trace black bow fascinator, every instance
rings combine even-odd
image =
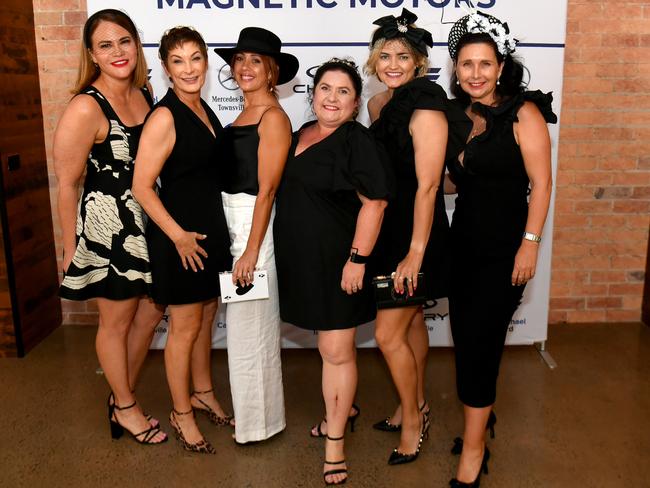
[[[433,47],[433,41],[431,33],[425,29],[419,28],[413,26],[418,17],[404,7],[399,18],[391,15],[382,17],[372,23],[379,26],[373,34],[370,48],[381,38],[388,40],[399,38],[404,38],[411,46],[424,55],[428,57],[427,47]]]

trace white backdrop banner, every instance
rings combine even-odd
[[[554,93],[553,111],[559,115],[561,103],[567,0],[345,0],[87,0],[89,14],[104,8],[117,8],[129,14],[140,30],[150,71],[150,79],[156,98],[163,96],[169,85],[157,55],[159,39],[166,29],[179,25],[189,25],[201,32],[210,48],[234,46],[241,28],[248,26],[264,27],[276,33],[283,40],[283,50],[294,54],[300,61],[300,69],[295,79],[279,88],[280,100],[296,130],[312,115],[307,101],[314,73],[319,64],[334,56],[352,58],[362,67],[368,55],[368,42],[374,27],[372,21],[384,15],[399,15],[403,6],[419,16],[417,24],[433,33],[435,45],[431,50],[428,77],[448,90],[452,66],[446,47],[447,36],[452,23],[465,14],[465,8],[472,5],[507,22],[513,34],[520,42],[516,52],[530,71],[530,88]],[[550,279],[550,266],[554,205],[552,200],[541,246],[536,277],[527,286],[522,304],[513,318],[507,340],[507,344],[528,344],[546,340]],[[209,73],[202,95],[225,125],[233,121],[242,108],[243,98],[222,59],[209,49]],[[430,304],[425,311],[431,346],[450,346],[452,342],[449,326],[447,301],[443,299]],[[316,347],[316,335],[283,323],[283,347]],[[213,347],[225,347],[226,323],[223,305],[214,320]],[[363,94],[364,102],[359,121],[369,124],[364,101],[382,89],[376,79],[367,79]],[[374,346],[372,324],[359,328],[357,344],[361,346]],[[168,325],[167,316],[157,329],[152,348],[164,348]],[[556,173],[559,126],[549,126],[553,145],[553,177]],[[448,213],[453,214],[453,197],[446,197]],[[488,309],[483,312],[488,316],[493,312]]]

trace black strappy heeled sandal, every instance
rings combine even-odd
[[[317,424],[313,426],[310,432],[310,437],[321,438],[326,437],[327,433],[323,433],[321,427],[323,423],[327,423],[327,419],[323,417],[323,420]],[[361,410],[359,406],[353,403],[352,407],[355,411],[355,413],[348,416],[347,422],[349,422],[350,426],[350,431],[353,433],[355,430],[355,425],[356,421],[360,414]],[[317,432],[314,435],[314,429]]]
[[[339,485],[345,484],[348,478],[347,474],[348,472],[347,467],[345,468],[339,468],[328,470],[323,473],[323,479],[326,486]],[[335,475],[337,474],[344,474],[347,476],[341,480],[337,482],[328,482],[326,477]],[[324,464],[332,465],[333,466],[340,465],[345,463],[345,459],[341,460],[332,462],[325,459]],[[340,441],[344,439],[344,436],[334,438],[326,434],[326,439],[330,441]]]
[[[194,410],[193,409],[186,412],[179,412],[174,409],[172,409],[169,420],[177,438],[185,450],[192,452],[211,454],[216,454],[216,450],[214,448],[207,440],[203,439],[195,443],[189,443],[185,438],[179,424],[177,423],[176,416],[188,415],[193,414]]]
[[[150,426],[150,428],[136,434],[122,426],[119,422],[116,415],[116,411],[121,411],[129,409],[137,405],[135,401],[133,403],[125,407],[121,407],[113,403],[112,406],[109,402],[108,414],[112,440],[121,438],[125,430],[139,443],[148,445],[165,443],[168,438],[166,434],[162,440],[157,441],[152,439],[159,433],[162,432],[159,426]]]
[[[234,418],[233,416],[227,414],[222,417],[217,414],[207,403],[200,399],[197,395],[212,393],[213,389],[202,391],[194,391],[190,396],[194,398],[204,407],[194,407],[193,405],[193,410],[201,413],[207,416],[210,421],[214,424],[220,426],[232,425],[231,423]]]
[[[158,427],[160,423],[159,423],[158,419],[157,419],[143,411],[143,414],[152,427]],[[108,408],[110,408],[114,405],[115,401],[113,392],[111,391],[108,396],[107,403]],[[135,390],[132,390],[131,393],[135,395]]]

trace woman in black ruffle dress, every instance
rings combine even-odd
[[[427,47],[433,43],[430,33],[413,25],[417,17],[405,9],[399,17],[387,16],[374,22],[380,27],[373,34],[370,54],[365,70],[385,84],[387,90],[376,95],[368,102],[372,130],[388,151],[396,180],[396,194],[387,207],[382,227],[374,254],[377,275],[393,275],[395,291],[412,294],[418,285],[424,286],[427,299],[434,299],[445,295],[446,271],[446,245],[448,226],[441,186],[443,180],[444,162],[447,140],[447,122],[445,114],[448,101],[444,91],[436,84],[425,79],[428,64]],[[414,461],[418,456],[421,442],[428,428],[428,406],[424,398],[424,367],[429,344],[421,305],[378,310],[375,338],[386,359],[401,401],[401,407],[393,416],[374,425],[378,430],[401,430],[400,444],[389,457],[388,464],[399,464]],[[418,282],[418,272],[423,272],[426,285]]]
[[[526,282],[534,276],[540,238],[549,206],[551,191],[551,145],[546,122],[557,122],[551,108],[552,95],[525,91],[522,87],[523,66],[511,57],[516,41],[509,36],[507,26],[494,17],[477,12],[460,19],[450,31],[449,48],[455,69],[452,81],[457,107],[464,110],[465,116],[452,123],[451,132],[458,134],[467,142],[462,155],[447,160],[449,172],[458,192],[451,228],[450,320],[455,347],[458,396],[464,405],[465,429],[461,457],[456,476],[450,483],[452,487],[478,486],[481,472],[486,472],[489,452],[485,446],[485,433],[489,418],[491,428],[496,419],[491,411],[496,395],[496,380],[509,323],[521,300]]]

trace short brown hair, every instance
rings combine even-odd
[[[207,46],[201,34],[192,27],[188,26],[177,26],[166,31],[163,35],[160,41],[159,52],[159,56],[162,62],[167,66],[167,61],[170,51],[179,47],[188,42],[196,44],[199,48],[199,50],[206,60],[208,60]]]
[[[89,17],[84,25],[82,39],[79,65],[77,79],[72,93],[77,94],[93,83],[100,76],[100,71],[94,63],[90,53],[92,49],[92,37],[98,26],[102,22],[109,22],[118,25],[126,30],[130,34],[137,46],[137,59],[132,82],[133,86],[140,88],[146,85],[148,72],[146,61],[141,42],[136,26],[129,16],[120,10],[112,9],[104,9],[95,13]]]
[[[399,38],[393,39],[379,38],[374,44],[371,49],[368,59],[365,64],[364,68],[364,72],[369,75],[377,76],[376,65],[383,49],[387,42],[398,42],[406,48],[413,57],[416,68],[415,73],[415,77],[422,77],[427,74],[428,62],[428,57],[412,47],[409,42],[404,39]]]

